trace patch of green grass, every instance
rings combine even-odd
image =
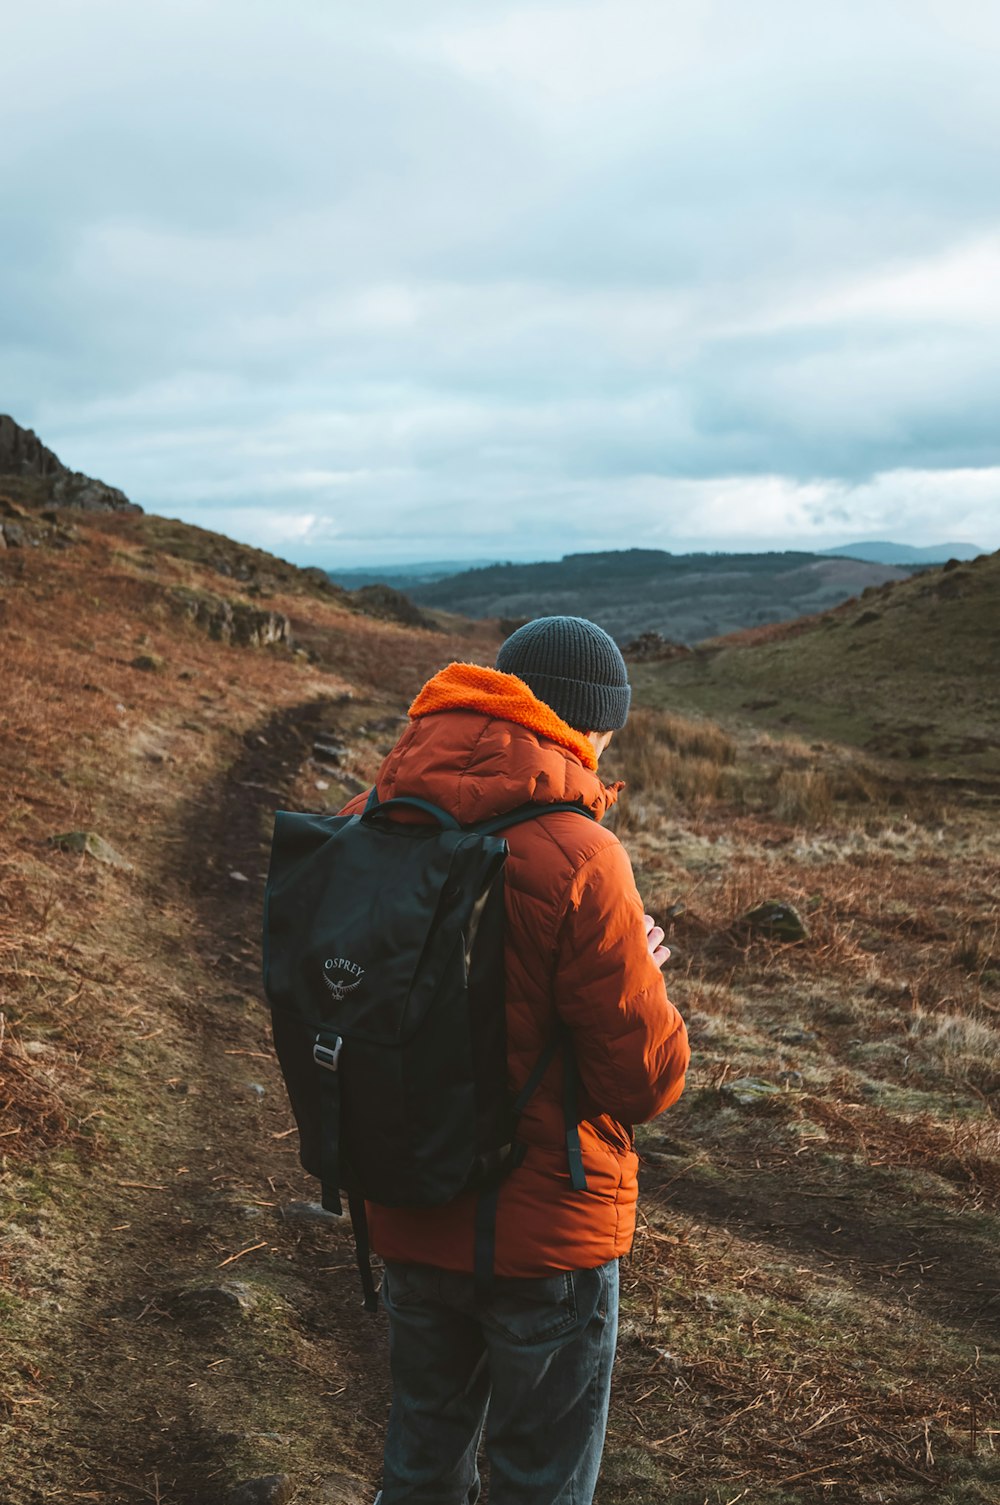
[[[1000,743],[995,686],[996,663],[1000,657],[1000,553],[982,557],[959,571],[934,570],[879,590],[872,602],[851,602],[824,616],[771,635],[738,634],[703,647],[691,657],[632,665],[632,675],[640,704],[743,720],[769,728],[801,728],[816,736],[865,747],[919,777],[959,770],[989,777],[1000,775]]]

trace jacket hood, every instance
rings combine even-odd
[[[528,803],[576,802],[601,819],[617,798],[623,784],[604,785],[596,774],[597,758],[590,740],[564,722],[516,676],[472,664],[452,663],[428,681],[409,708],[411,723],[381,767],[377,782],[380,799],[405,794],[422,797],[450,811],[464,825]]]

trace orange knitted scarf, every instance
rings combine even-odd
[[[597,770],[597,757],[593,745],[588,738],[568,725],[549,707],[537,698],[525,682],[515,675],[468,663],[454,662],[434,676],[421,690],[409,708],[409,716],[415,719],[440,711],[459,709],[474,710],[495,718],[514,722],[568,749],[575,754],[587,769]]]

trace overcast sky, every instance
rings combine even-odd
[[[1000,10],[997,0],[461,0],[36,0],[5,11],[0,36],[0,408],[38,431],[67,464],[120,486],[144,506],[324,566],[448,558],[542,558],[589,547],[818,547],[867,537],[1000,546]]]

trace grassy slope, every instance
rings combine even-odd
[[[457,639],[363,619],[301,577],[260,560],[256,581],[312,653],[243,650],[210,641],[168,604],[177,584],[237,596],[247,587],[205,561],[204,537],[152,519],[83,520],[74,548],[12,550],[1,564],[8,738],[0,768],[0,982],[4,1019],[0,1058],[0,1298],[5,1318],[0,1389],[0,1495],[11,1505],[73,1499],[208,1505],[236,1478],[285,1470],[305,1500],[367,1505],[373,1495],[386,1397],[383,1327],[361,1319],[346,1234],[282,1223],[280,1204],[313,1194],[299,1169],[258,990],[257,927],[268,827],[273,807],[333,807],[372,776],[417,682],[448,655],[489,659],[488,629]],[[626,1302],[601,1505],[805,1501],[985,1503],[997,1492],[996,1119],[1000,966],[994,837],[987,814],[970,801],[946,822],[857,754],[668,716],[652,708],[635,715],[607,770],[631,783],[617,820],[648,903],[663,916],[680,898],[670,985],[690,1022],[696,1066],[681,1106],[639,1133],[645,1162],[641,1233],[623,1275]],[[811,919],[807,946],[748,943],[730,924],[751,900],[775,895],[795,901]],[[175,1293],[229,1278],[243,1282],[254,1310],[194,1319]],[[44,838],[73,826],[97,829],[133,864],[129,872],[51,849]],[[781,1089],[756,1110],[732,1104],[725,1084],[750,1071]],[[311,754],[317,736],[347,749],[338,767],[321,767]],[[817,795],[816,766],[848,795],[832,802]],[[139,652],[163,660],[153,673],[131,667]]]
[[[635,667],[640,693],[648,702],[738,718],[763,726],[788,728],[849,743],[935,771],[960,770],[964,775],[1000,774],[1000,698],[997,693],[997,665],[1000,660],[1000,554],[992,554],[955,569],[941,569],[872,592],[798,628],[745,633],[703,647],[690,658]]]

